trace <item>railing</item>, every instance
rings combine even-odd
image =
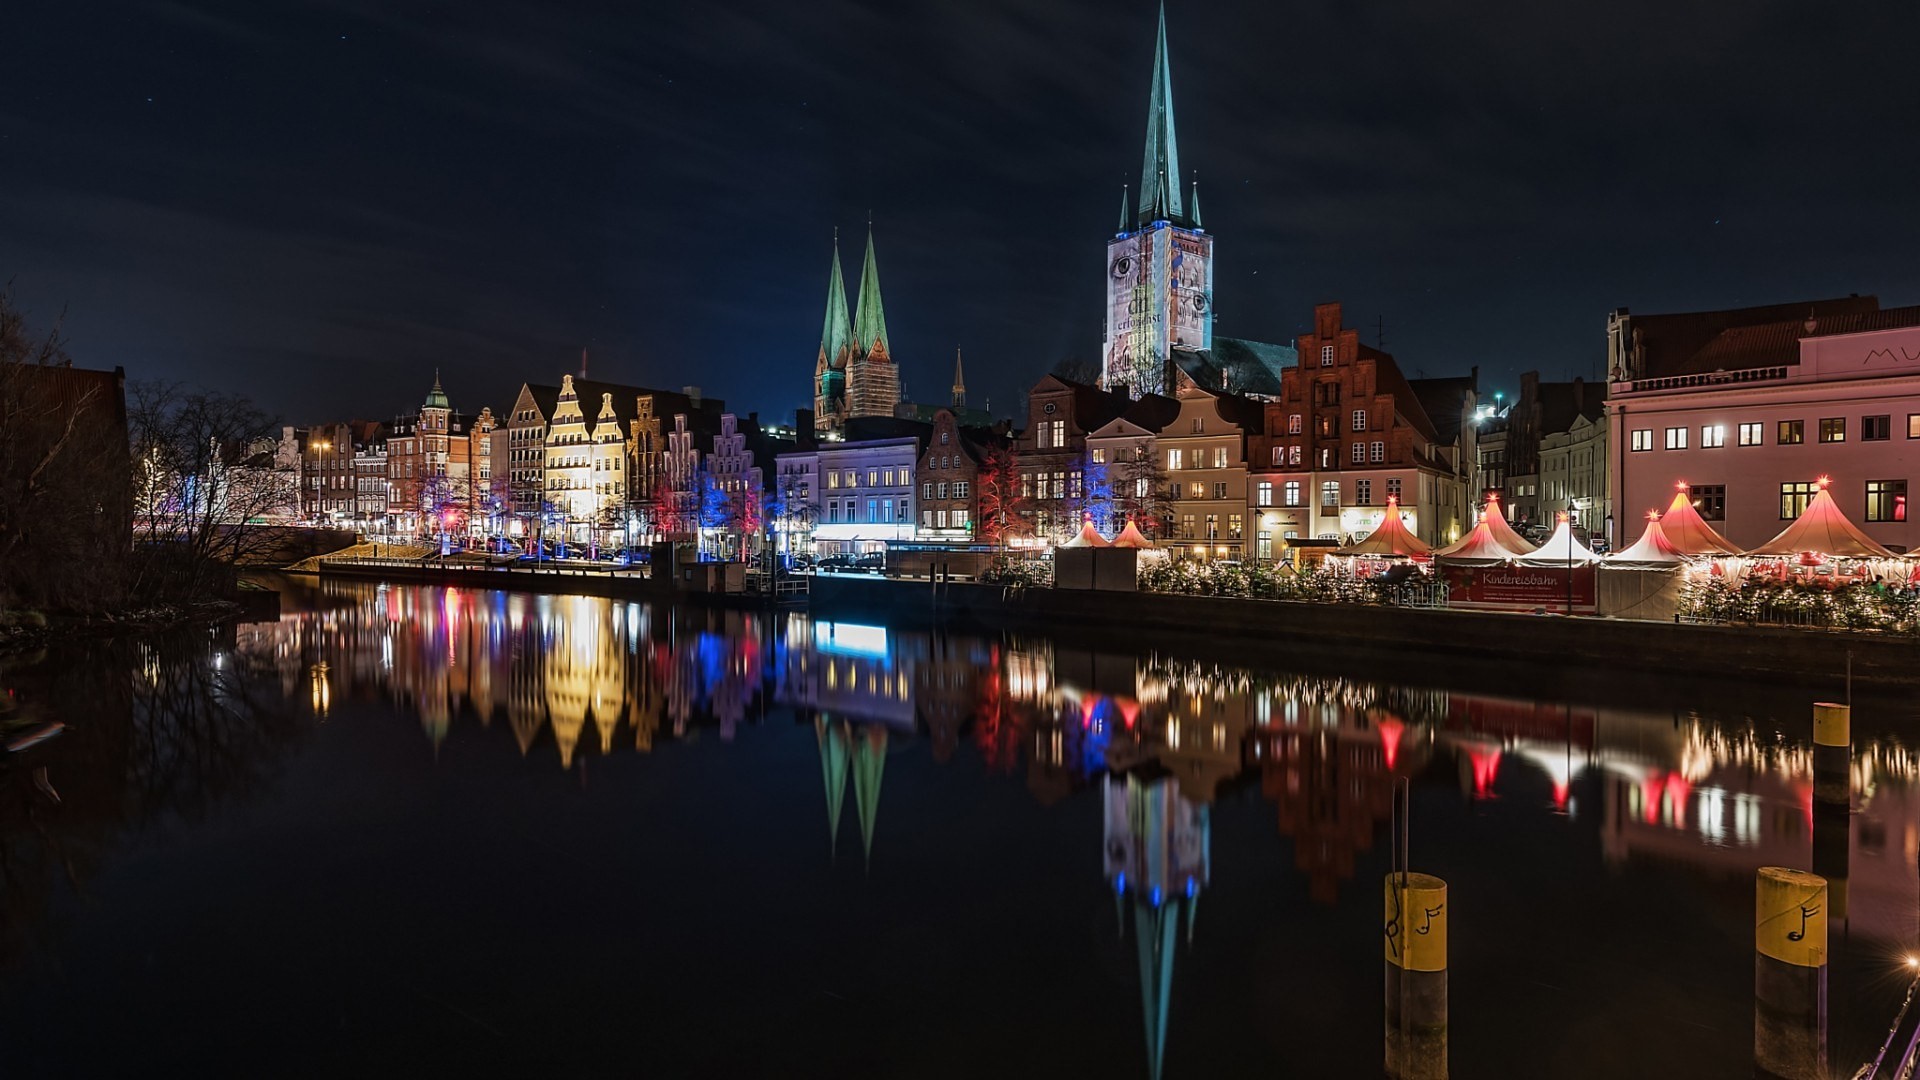
[[[1775,367],[1716,371],[1711,373],[1632,380],[1630,384],[1630,392],[1642,392],[1715,386],[1733,383],[1746,383],[1784,379],[1788,373],[1788,367]]]

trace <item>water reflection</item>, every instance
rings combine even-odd
[[[940,770],[979,769],[988,785],[1025,785],[1027,806],[1099,806],[1099,828],[1072,836],[1091,893],[1095,842],[1113,912],[1101,938],[1126,951],[1149,1076],[1180,1064],[1183,990],[1209,938],[1227,951],[1255,926],[1202,926],[1202,896],[1229,898],[1269,851],[1291,856],[1284,888],[1330,910],[1374,905],[1395,783],[1410,780],[1429,818],[1561,821],[1597,835],[1597,860],[1613,874],[1666,865],[1728,885],[1723,907],[1737,929],[1758,866],[1807,866],[1815,843],[1811,766],[1801,705],[1782,718],[1742,711],[1544,702],[1328,674],[1252,670],[1182,655],[1105,651],[1060,638],[971,636],[790,615],[650,607],[595,598],[331,583],[291,602],[279,623],[240,626],[230,641],[193,639],[61,664],[12,664],[4,675],[24,708],[96,719],[0,773],[0,847],[8,930],[41,922],[58,881],[82,888],[117,834],[162,816],[197,817],[268,782],[289,744],[350,711],[419,724],[419,753],[440,756],[467,740],[511,743],[527,770],[606,774],[594,762],[708,738],[751,743],[755,724],[781,725],[806,740],[808,795],[816,750],[827,832],[818,864],[859,868],[881,880],[926,816],[898,810],[914,774],[885,785],[890,760],[913,754]],[[1847,933],[1900,951],[1915,945],[1918,762],[1898,739],[1864,738],[1854,760],[1852,828],[1838,833],[1852,892]],[[1536,854],[1505,833],[1498,842],[1520,875]],[[50,764],[61,805],[28,782],[33,764]],[[1259,810],[1228,844],[1222,813],[1241,806]],[[1713,977],[1738,989],[1749,973],[1737,965]],[[842,834],[850,800],[859,846]],[[992,877],[994,865],[964,865],[965,874]],[[269,709],[256,689],[278,686]],[[1887,1016],[1862,1016],[1869,1032]]]

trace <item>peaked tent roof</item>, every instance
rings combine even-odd
[[[1691,502],[1688,489],[1683,485],[1676,493],[1666,512],[1661,518],[1661,528],[1666,539],[1683,554],[1700,556],[1738,554],[1740,550],[1705,522]]]
[[[1534,546],[1523,538],[1510,527],[1499,508],[1498,495],[1490,495],[1482,515],[1483,520],[1491,519],[1488,523],[1491,534],[1501,545],[1520,554],[1526,554],[1534,551]]]
[[[1601,557],[1572,536],[1570,523],[1565,514],[1561,514],[1553,532],[1540,547],[1516,560],[1519,564],[1530,566],[1566,566],[1570,564],[1590,564],[1600,562]]]
[[[1604,564],[1610,566],[1668,566],[1681,562],[1686,553],[1676,546],[1667,538],[1657,515],[1650,515],[1646,528],[1641,537],[1631,546],[1607,558]]]
[[[1745,554],[1752,555],[1788,556],[1806,552],[1841,558],[1893,558],[1893,553],[1863,533],[1839,510],[1824,484],[1796,520],[1769,542]]]
[[[830,365],[837,363],[851,342],[852,332],[848,314],[848,306],[838,249],[836,229],[826,311],[820,348]]]
[[[1497,500],[1489,499],[1488,509],[1469,533],[1458,542],[1436,550],[1432,553],[1435,560],[1461,565],[1493,565],[1513,560],[1534,550],[1522,540],[1517,547],[1502,541],[1498,533],[1502,531],[1515,540],[1520,539],[1504,522],[1497,510]]]
[[[1095,528],[1090,517],[1083,521],[1083,525],[1075,537],[1059,546],[1065,548],[1103,548],[1116,546],[1104,538]]]
[[[1396,498],[1390,498],[1386,514],[1379,526],[1361,542],[1338,550],[1336,554],[1372,557],[1418,557],[1430,555],[1434,549],[1406,530]]]
[[[1182,202],[1168,58],[1165,12],[1163,4],[1160,9],[1154,69],[1149,99],[1148,122],[1144,150],[1141,186],[1137,202],[1138,216],[1143,221],[1165,220],[1181,223],[1186,221]]]
[[[884,352],[890,353],[877,269],[872,232],[869,226],[857,304],[854,317],[855,351],[863,355],[874,351],[876,341]]]
[[[1133,520],[1128,519],[1124,527],[1111,543],[1111,547],[1122,548],[1146,549],[1153,547],[1152,542],[1141,533]]]

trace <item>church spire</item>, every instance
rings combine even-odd
[[[871,223],[869,227],[857,303],[854,318],[855,352],[863,356],[871,353],[890,354],[876,262]]]
[[[1122,200],[1117,231],[1123,233],[1130,231],[1134,227],[1131,219],[1132,209],[1129,199],[1129,189],[1123,184]]]
[[[836,228],[827,304],[821,346],[821,352],[828,365],[838,367],[843,361],[843,353],[851,342],[851,329],[848,316],[848,303],[845,291],[838,249]]]
[[[954,409],[965,408],[966,392],[960,347],[956,346],[956,360],[953,385],[951,389],[952,396],[951,403]]]
[[[1180,221],[1184,218],[1182,201],[1178,188],[1179,171],[1171,90],[1164,3],[1160,9],[1155,62],[1150,93],[1148,122],[1143,160],[1142,181],[1138,207],[1140,219]]]

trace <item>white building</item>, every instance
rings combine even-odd
[[[915,464],[920,452],[920,439],[910,436],[823,444],[817,453],[819,515],[814,522],[812,536],[816,550],[821,554],[842,553],[863,554],[883,551],[888,543],[915,540]]]

